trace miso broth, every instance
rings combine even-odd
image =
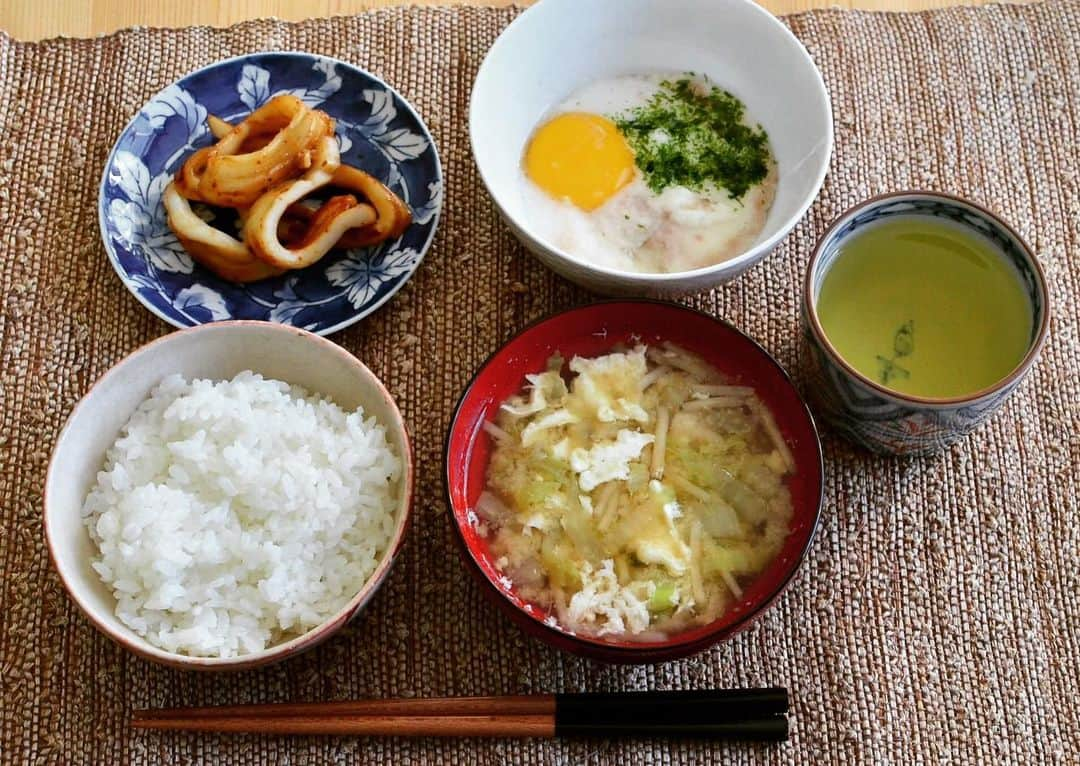
[[[788,535],[793,509],[786,479],[796,470],[794,458],[769,410],[752,387],[732,384],[698,356],[669,344],[616,350],[595,358],[573,357],[564,378],[564,359],[554,356],[545,370],[528,376],[528,388],[502,405],[496,419],[484,426],[495,441],[485,489],[475,507],[482,534],[489,536],[495,564],[521,596],[544,607],[565,628],[584,634],[650,641],[717,619],[776,557]]]

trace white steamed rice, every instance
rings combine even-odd
[[[134,414],[111,449],[83,508],[83,516],[100,554],[91,564],[117,597],[116,615],[125,625],[161,649],[194,656],[231,657],[258,651],[316,627],[343,607],[371,576],[394,531],[401,461],[386,439],[385,428],[359,410],[350,413],[303,390],[247,371],[224,383],[198,379],[189,384],[176,374],[164,380]]]

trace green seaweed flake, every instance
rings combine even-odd
[[[657,193],[670,186],[682,186],[699,192],[709,186],[726,189],[732,199],[739,199],[753,186],[761,182],[768,175],[771,159],[767,133],[760,126],[752,127],[743,123],[745,108],[740,100],[727,91],[684,78],[674,81],[663,80],[659,89],[646,104],[615,117],[614,121],[630,145],[648,186]]]

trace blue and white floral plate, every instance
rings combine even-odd
[[[152,312],[177,328],[226,319],[260,319],[298,326],[326,336],[372,313],[400,289],[418,267],[435,234],[442,201],[442,173],[436,147],[422,120],[399,94],[376,77],[342,61],[304,53],[274,52],[235,57],[193,72],[154,96],[126,127],[109,156],[100,188],[99,213],[102,236],[110,260],[128,289]],[[335,118],[344,162],[362,167],[394,190],[413,210],[413,222],[400,239],[369,248],[332,253],[312,267],[245,285],[224,281],[192,261],[169,229],[161,195],[173,174],[193,151],[214,141],[205,121],[208,113],[236,122],[279,93],[291,93]],[[214,223],[229,231],[233,223],[230,216]]]

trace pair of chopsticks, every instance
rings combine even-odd
[[[490,697],[366,700],[359,701],[141,710],[134,712],[133,727],[147,729],[298,735],[322,735],[484,737],[667,737],[724,739],[754,741],[782,741],[787,739],[789,698],[785,688],[766,689],[612,693]]]

